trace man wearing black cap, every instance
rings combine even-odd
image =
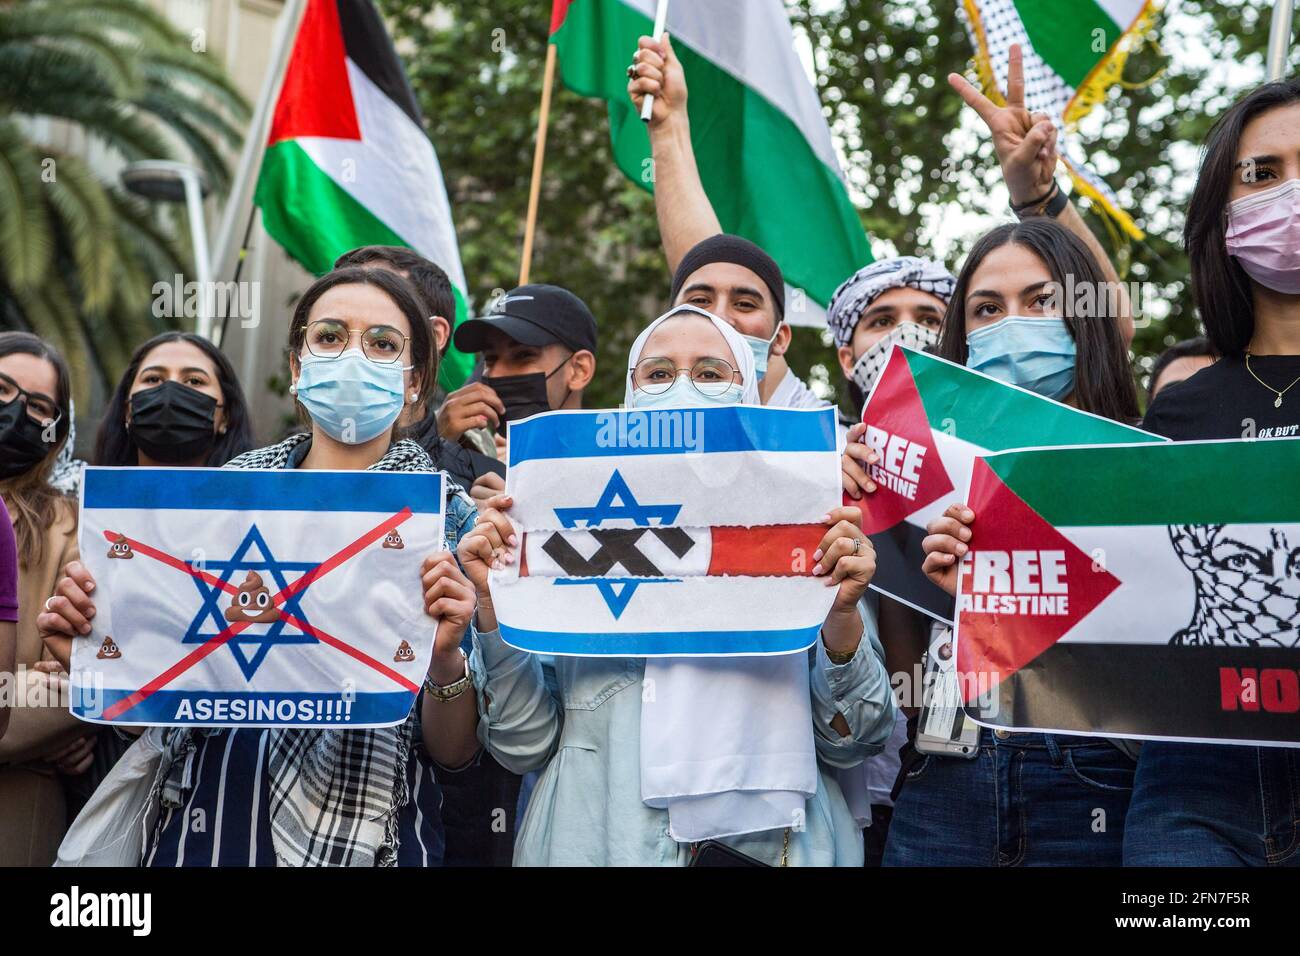
[[[548,410],[582,407],[582,394],[595,375],[596,323],[586,304],[570,291],[548,284],[530,284],[513,289],[496,299],[485,314],[465,322],[456,329],[453,342],[461,352],[482,354],[483,378],[451,394],[438,414],[449,422],[449,428],[492,426],[496,431],[499,456],[504,460],[506,424]],[[481,480],[472,492],[476,498],[499,491],[503,484],[494,480]]]

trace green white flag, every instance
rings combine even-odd
[[[1132,238],[1144,237],[1107,183],[1090,170],[1085,155],[1072,136],[1076,123],[1103,99],[1110,87],[1119,80],[1127,57],[1139,39],[1151,30],[1157,13],[1154,0],[962,0],[961,6],[975,53],[974,61],[986,94],[999,103],[1007,87],[1007,66],[1010,47],[1018,43],[1023,53],[1026,109],[1048,115],[1059,126],[1058,147],[1078,191],[1096,203]]]
[[[686,74],[692,142],[703,185],[724,230],[754,240],[780,264],[788,285],[806,292],[806,302],[793,295],[785,316],[792,324],[824,326],[824,309],[837,285],[872,258],[865,232],[847,191],[820,102],[793,47],[793,34],[781,0],[673,0],[668,9],[667,29]],[[640,36],[652,34],[656,0],[555,0],[551,31],[565,84],[576,92],[608,100],[613,149],[618,167],[635,182],[654,191],[649,137],[627,94],[627,68]]]

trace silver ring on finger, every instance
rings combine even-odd
[[[863,543],[863,539],[859,538],[854,538],[854,545],[852,555],[856,557],[861,553]]]
[[[55,597],[56,596],[50,596],[44,603],[44,610],[47,612],[52,611],[50,606]]]
[[[627,69],[628,78],[635,79],[639,76],[639,65],[633,62]]]

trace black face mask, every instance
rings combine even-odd
[[[151,459],[167,464],[179,464],[196,460],[210,450],[215,443],[215,415],[218,404],[214,398],[175,381],[167,381],[160,385],[134,394],[131,399],[130,435],[139,449]]]
[[[551,409],[546,384],[548,379],[567,364],[567,360],[549,374],[539,372],[520,375],[492,377],[484,376],[481,381],[495,392],[505,406],[504,422],[513,422]]]
[[[50,450],[50,445],[44,441],[44,427],[29,417],[24,400],[19,396],[8,402],[0,405],[0,479],[8,479],[25,473],[42,461]]]

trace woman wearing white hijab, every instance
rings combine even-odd
[[[853,766],[881,748],[893,725],[894,705],[887,674],[864,634],[856,606],[875,566],[869,545],[861,545],[856,509],[832,509],[816,572],[838,583],[839,590],[818,642],[807,654],[718,659],[556,658],[549,683],[539,657],[506,646],[498,633],[487,580],[489,567],[515,561],[507,495],[488,502],[474,530],[461,541],[460,557],[480,596],[471,666],[480,695],[480,741],[514,773],[546,768],[531,798],[516,844],[516,865],[688,865],[704,840],[717,840],[747,856],[769,865],[861,865],[862,847],[858,830],[828,769]],[[758,403],[752,353],[726,321],[687,306],[656,320],[636,340],[629,356],[626,404],[633,407]]]

